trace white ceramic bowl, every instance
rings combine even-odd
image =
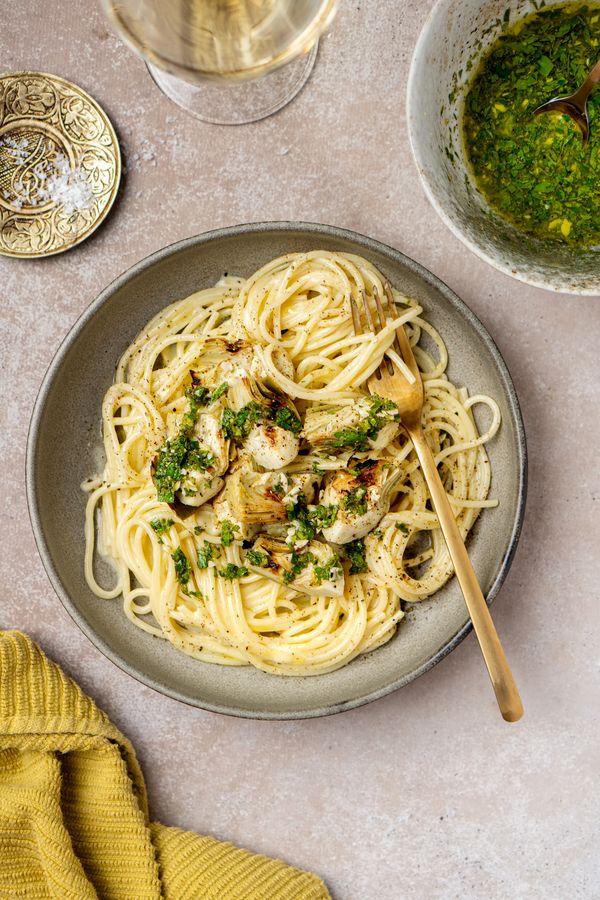
[[[599,250],[577,251],[558,243],[546,244],[537,239],[525,236],[492,211],[474,185],[467,162],[461,135],[461,117],[466,90],[480,59],[501,32],[505,11],[509,9],[511,22],[534,11],[536,5],[528,0],[438,0],[427,20],[415,49],[408,82],[408,127],[412,148],[422,183],[431,203],[448,226],[471,250],[496,268],[527,283],[555,291],[583,294],[600,294],[600,254]],[[547,7],[565,0],[546,0]]]

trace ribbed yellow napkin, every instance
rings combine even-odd
[[[0,897],[63,900],[156,900],[326,900],[330,895],[322,882],[315,876],[266,857],[250,853],[223,842],[149,822],[145,784],[133,748],[92,701],[26,636],[17,632],[0,632]]]

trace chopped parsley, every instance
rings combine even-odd
[[[197,471],[204,472],[208,470],[215,460],[214,455],[209,451],[193,447],[189,451],[184,461],[186,469],[190,471]],[[196,444],[198,442],[191,442]]]
[[[199,569],[206,569],[208,566],[210,561],[221,556],[221,552],[219,547],[204,540],[203,546],[198,549],[197,556],[197,561]]]
[[[285,584],[291,584],[301,572],[311,564],[315,564],[317,560],[313,553],[309,552],[298,553],[293,550],[291,557],[291,569],[285,572],[283,576],[283,580]]]
[[[343,546],[343,555],[351,562],[350,574],[360,574],[368,571],[368,566],[366,560],[364,539],[357,539],[347,543]]]
[[[359,429],[342,429],[335,432],[332,442],[333,448],[338,449],[351,448],[357,451],[366,451],[369,447],[368,436]]]
[[[151,521],[150,524],[155,533],[157,534],[159,543],[163,543],[162,536],[167,533],[174,524],[174,520],[165,518],[156,518]]]
[[[238,566],[233,563],[229,563],[223,568],[218,570],[218,576],[231,580],[243,577],[249,574],[249,570],[244,566]]]
[[[214,463],[214,455],[209,451],[201,450],[199,442],[181,433],[175,439],[166,441],[164,445],[160,448],[157,455],[153,477],[157,491],[157,499],[162,502],[173,503],[175,498],[175,493],[185,473],[192,470],[204,472]]]
[[[183,462],[189,450],[190,439],[181,433],[177,438],[171,441],[167,441],[159,450],[155,465],[153,476],[157,491],[157,499],[162,502],[172,503],[175,498],[175,492],[181,480]]]
[[[541,72],[544,77],[548,76],[552,70],[554,66],[553,62],[546,56],[542,55],[538,61],[538,65]]]
[[[154,466],[153,478],[157,491],[157,499],[162,502],[173,503],[182,478],[186,472],[193,471],[205,472],[214,462],[214,455],[209,451],[201,449],[198,441],[192,438],[192,431],[198,417],[199,407],[206,404],[208,393],[197,381],[185,392],[190,406],[182,418],[179,434],[173,439],[166,441],[158,451]]]
[[[190,565],[188,560],[181,548],[179,547],[171,554],[171,558],[174,560],[175,566],[175,572],[177,579],[182,586],[186,586],[190,577]]]
[[[253,426],[263,418],[263,411],[260,405],[254,401],[241,408],[237,413],[226,407],[223,412],[221,422],[221,427],[226,438],[241,443],[246,438]]]
[[[210,396],[210,392],[206,387],[202,386],[199,382],[194,380],[191,386],[186,389],[185,395],[191,405],[188,413],[193,418],[192,425],[196,423],[199,408],[208,404]]]
[[[254,550],[247,550],[246,557],[247,561],[252,565],[259,567],[266,567],[268,563],[268,556],[266,553]]]
[[[317,461],[313,461],[312,464],[312,472],[317,475],[323,475],[325,470],[318,465]]]
[[[221,523],[220,535],[223,546],[228,547],[234,542],[235,538],[234,531],[239,531],[239,525],[233,524],[226,520]]]
[[[199,408],[205,406],[209,405],[215,402],[228,391],[230,385],[226,382],[222,383],[212,394],[206,387],[202,386],[192,371],[192,385],[185,390],[185,395],[190,403],[189,415],[193,418],[192,426],[197,419]]]
[[[192,590],[186,590],[185,593],[187,595],[203,601],[205,600],[205,599],[201,592]]]
[[[297,436],[302,429],[302,422],[288,407],[282,406],[275,411],[274,416],[269,416],[278,427],[289,431]]]
[[[300,496],[295,502],[286,506],[287,518],[296,524],[294,535],[294,540],[310,540],[314,538],[317,531],[332,525],[337,518],[338,510],[337,505],[325,505],[307,506],[305,496]]]
[[[396,522],[395,525],[396,529],[400,530],[403,534],[407,534],[409,533],[409,529],[408,528],[404,523]]]
[[[318,559],[311,551],[299,552],[293,551],[291,557],[291,568],[284,573],[283,580],[285,584],[291,584],[309,565],[313,565],[314,579],[316,584],[319,585],[324,581],[332,580],[335,576],[335,570],[340,568],[339,558],[334,555],[323,565],[318,565]]]
[[[215,403],[222,396],[228,391],[229,387],[228,383],[224,382],[214,391],[210,398],[210,404]]]
[[[320,529],[330,527],[337,518],[338,508],[335,504],[326,505],[322,504],[318,504],[317,506],[310,508],[309,513],[316,525]]]
[[[358,515],[364,515],[367,511],[367,503],[365,499],[367,491],[365,487],[361,486],[352,490],[345,495],[342,501],[342,507],[350,513],[354,513]]]
[[[359,452],[363,452],[369,449],[369,441],[375,440],[381,429],[392,421],[400,421],[400,415],[396,404],[389,400],[373,395],[371,399],[371,404],[367,416],[354,428],[347,428],[334,432],[331,442],[331,446],[336,449],[350,448]]]
[[[324,581],[330,581],[334,579],[336,570],[340,570],[339,558],[334,554],[323,566],[314,564],[314,571],[316,582],[319,586]]]
[[[302,424],[299,418],[286,406],[281,406],[275,409],[260,405],[255,401],[251,401],[236,413],[227,407],[223,412],[221,426],[226,437],[241,444],[248,435],[250,431],[255,424],[267,421],[272,422],[278,427],[291,432],[297,436],[302,429]]]

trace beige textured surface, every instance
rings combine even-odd
[[[0,39],[1,69],[46,69],[78,82],[104,105],[119,132],[127,168],[122,195],[108,221],[91,240],[64,256],[41,262],[0,259],[3,480],[2,599],[0,626],[25,629],[80,682],[135,744],[147,778],[153,815],[168,823],[226,838],[321,873],[338,900],[570,898],[600,898],[600,764],[598,558],[600,496],[597,343],[600,332],[600,301],[545,294],[498,274],[470,254],[441,224],[421,193],[404,128],[404,93],[411,51],[431,2],[346,2],[323,45],[313,79],[294,103],[274,118],[238,129],[211,127],[191,119],[160,95],[140,62],[110,34],[94,2],[20,0],[3,18]],[[490,329],[507,361],[522,401],[531,458],[529,504],[520,550],[493,612],[523,692],[527,718],[511,728],[501,722],[472,635],[438,667],[404,690],[368,707],[330,719],[295,723],[265,723],[230,719],[184,707],[138,684],[105,660],[80,633],[55,598],[37,556],[27,517],[23,482],[24,448],[30,410],[45,367],[72,322],[107,282],[135,261],[163,245],[196,232],[247,220],[302,218],[350,227],[392,244],[431,268],[460,294]],[[556,409],[571,403],[571,431],[563,434]]]

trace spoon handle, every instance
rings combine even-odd
[[[579,105],[584,106],[590,94],[595,86],[600,80],[600,59],[595,65],[584,82],[574,95],[572,99]]]

